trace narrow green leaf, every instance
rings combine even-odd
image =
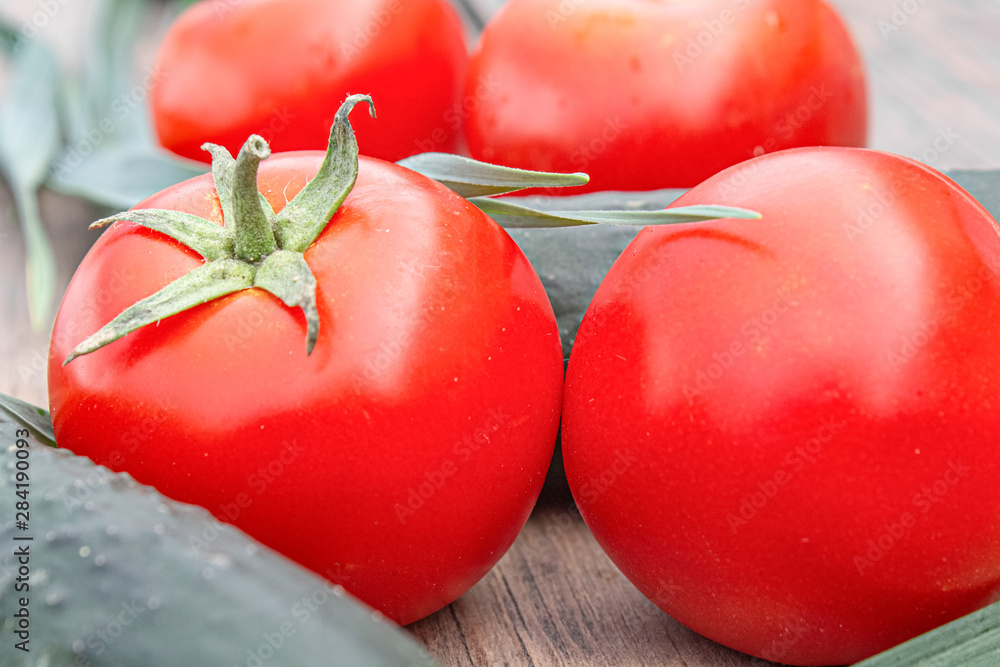
[[[207,166],[201,163],[177,158],[160,149],[131,146],[100,149],[85,156],[74,146],[69,146],[55,160],[47,185],[56,190],[120,210],[130,208],[147,197],[170,186],[206,172]]]
[[[640,226],[695,222],[723,218],[734,218],[749,219],[760,218],[760,214],[745,209],[722,206],[693,206],[653,211],[619,211],[615,210],[599,211],[542,211],[508,201],[486,197],[474,197],[469,200],[505,228],[537,228],[564,227],[599,224],[609,225]]]
[[[352,189],[357,177],[358,165],[358,148],[354,132],[348,118],[352,109],[361,102],[368,102],[371,117],[375,118],[375,108],[371,98],[366,95],[352,95],[342,104],[337,113],[331,130],[327,154],[317,174],[275,217],[274,228],[281,248],[303,253],[321,232]]]
[[[319,331],[319,318],[316,302],[316,280],[302,253],[285,250],[278,250],[267,257],[258,268],[254,284],[272,293],[290,307],[298,307],[302,309],[307,321],[307,354],[311,354],[317,340]]]
[[[129,307],[101,329],[74,348],[63,364],[67,364],[77,357],[94,351],[137,329],[216,298],[253,286],[255,272],[253,267],[234,259],[222,259],[204,264],[166,286],[161,290]]]
[[[605,275],[619,255],[643,228],[617,225],[585,225],[574,227],[539,229],[507,229],[508,234],[518,244],[538,273],[552,304],[556,316],[564,351],[569,354],[582,318]],[[544,211],[635,210],[659,211],[673,203],[685,191],[676,189],[642,192],[595,192],[566,196],[515,196],[503,199]]]
[[[89,42],[89,56],[86,60],[86,88],[84,92],[90,112],[90,121],[85,130],[92,133],[96,130],[102,134],[100,150],[113,146],[154,146],[146,99],[154,82],[167,73],[150,68],[136,77],[137,45],[153,14],[152,3],[132,0],[104,0],[99,8]]]
[[[16,51],[11,61],[12,74],[3,95],[3,104],[0,108],[0,165],[8,179],[21,185],[38,187],[45,179],[60,139],[57,105],[57,93],[59,82],[59,71],[54,55],[38,40],[26,40]]]
[[[856,664],[855,667],[996,667],[1000,653],[1000,603],[996,603],[978,611],[937,628],[886,651]]]
[[[91,229],[101,228],[117,221],[130,221],[169,236],[195,251],[208,261],[232,257],[234,250],[233,232],[198,216],[178,211],[162,209],[136,209],[116,214],[99,220],[90,225]]]
[[[416,155],[400,160],[397,164],[418,172],[443,184],[462,196],[468,198],[508,193],[534,187],[556,187],[577,186],[589,183],[589,175],[582,173],[567,174],[525,170],[491,164],[452,154],[431,152]]]
[[[6,394],[0,392],[0,421],[6,421],[21,425],[32,431],[45,445],[57,447],[53,430],[51,418],[48,411]]]
[[[96,11],[91,31],[84,43],[87,47],[86,57],[81,58],[82,70],[66,80],[62,89],[62,116],[67,142],[66,157],[71,161],[81,153],[90,155],[107,151],[150,149],[157,144],[152,136],[146,100],[151,87],[164,73],[151,67],[137,76],[135,64],[137,60],[136,45],[143,31],[147,30],[155,11],[150,3],[131,0],[103,0]],[[137,200],[118,204],[121,208],[134,204]]]
[[[36,330],[44,329],[55,294],[56,271],[54,254],[38,210],[37,191],[44,181],[60,140],[57,110],[58,69],[54,56],[39,40],[21,40],[12,59],[13,72],[4,92],[4,102],[0,109],[0,167],[12,190],[26,245],[26,276],[30,321]]]
[[[133,206],[144,198],[169,186],[204,172],[204,165],[172,156],[158,146],[150,126],[147,100],[150,88],[167,73],[152,67],[136,73],[136,44],[155,19],[163,20],[166,14],[152,3],[129,0],[104,0],[96,15],[82,74],[68,78],[62,89],[62,119],[66,134],[65,145],[55,161],[47,184],[54,189],[120,210]]]
[[[15,202],[24,235],[26,255],[26,282],[30,324],[35,331],[42,331],[46,326],[56,290],[57,270],[54,252],[48,236],[43,227],[39,210],[36,189],[14,184],[12,185]]]

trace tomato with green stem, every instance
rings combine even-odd
[[[49,378],[50,404],[58,444],[160,489],[175,499],[202,505],[277,550],[337,583],[399,623],[412,622],[451,602],[483,575],[510,546],[535,501],[551,456],[559,418],[563,362],[553,312],[537,276],[509,235],[472,204],[436,182],[405,168],[358,155],[345,113],[358,99],[344,105],[330,139],[330,153],[294,152],[267,157],[267,143],[252,137],[235,160],[221,147],[212,147],[215,172],[166,189],[117,217],[81,263],[67,291],[53,330]],[[211,549],[211,529],[194,547]]]
[[[365,93],[379,100],[380,120],[377,129],[368,119],[357,119],[357,131],[368,155],[394,161],[425,150],[456,151],[461,133],[460,93],[468,59],[463,25],[447,0],[256,0],[250,3],[215,0],[196,3],[184,11],[168,29],[158,49],[150,97],[153,122],[160,143],[169,150],[189,159],[209,161],[201,143],[214,142],[236,154],[249,134],[262,135],[274,151],[325,149],[329,128],[340,101],[348,94]]]
[[[881,152],[829,147],[780,151],[727,169],[677,199],[678,207],[708,201],[758,210],[759,222],[716,221],[689,228],[643,229],[610,270],[587,311],[571,353],[565,387],[562,444],[567,477],[584,519],[616,565],[646,596],[679,621],[718,642],[760,657],[797,665],[850,664],[1000,598],[1000,423],[996,416],[1000,363],[996,321],[1000,321],[1000,231],[986,209],[948,178],[913,160]]]

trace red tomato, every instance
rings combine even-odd
[[[347,93],[365,93],[379,100],[379,125],[367,117],[355,120],[359,141],[368,155],[394,161],[422,151],[454,151],[461,132],[459,96],[468,60],[463,26],[447,0],[209,0],[191,6],[172,24],[159,48],[150,103],[156,132],[163,147],[187,158],[209,162],[209,158],[199,147],[206,141],[224,145],[234,156],[250,133],[262,135],[274,151],[324,149],[334,114]]]
[[[674,205],[729,204],[762,212],[761,221],[720,221],[642,231],[609,271],[584,318],[567,370],[562,441],[567,476],[584,518],[613,561],[642,592],[670,615],[713,640],[763,658],[802,666],[852,663],[1000,598],[1000,422],[996,414],[1000,379],[1000,233],[986,209],[946,177],[915,161],[885,153],[849,148],[805,148],[771,154],[725,170],[682,196]]]
[[[594,0],[584,3],[555,0],[509,0],[487,26],[473,55],[466,85],[469,113],[465,131],[474,158],[523,168],[590,173],[590,190],[648,190],[666,187],[690,187],[726,167],[763,152],[808,145],[864,146],[867,124],[865,81],[859,56],[841,19],[821,0],[698,0],[682,2],[651,2],[647,0]]]
[[[203,263],[200,256],[162,235],[129,222],[116,224],[99,238],[72,279],[54,326],[49,372],[51,411],[59,445],[154,486],[175,499],[201,505],[270,546],[339,584],[401,624],[414,621],[450,603],[484,575],[507,549],[526,520],[542,484],[558,430],[563,364],[554,314],[537,275],[509,236],[474,206],[437,183],[400,166],[362,157],[356,186],[304,257],[318,280],[319,338],[310,356],[305,353],[305,316],[259,288],[245,289],[145,327],[62,366],[70,349],[128,306]],[[321,152],[279,154],[261,163],[258,185],[277,211],[319,168]],[[175,209],[220,221],[220,205],[209,174],[182,183],[144,200],[137,208]],[[204,548],[210,549],[214,527],[206,525]]]

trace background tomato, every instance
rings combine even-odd
[[[650,2],[646,0],[596,0],[580,4],[553,0],[509,0],[486,27],[472,57],[466,88],[466,98],[475,101],[466,124],[469,147],[474,158],[518,167],[555,171],[587,171],[591,190],[648,190],[666,187],[690,187],[726,167],[765,151],[808,145],[864,146],[867,124],[865,81],[859,56],[840,18],[822,0],[700,0],[685,2]]]
[[[567,476],[583,517],[614,562],[643,593],[677,620],[716,641],[763,658],[803,665],[851,663],[1000,598],[1000,423],[996,415],[1000,365],[1000,232],[985,209],[950,180],[916,161],[884,153],[843,147],[782,151],[729,168],[682,196],[675,205],[709,203],[741,206],[762,212],[761,221],[724,221],[642,231],[608,273],[587,313],[571,353],[565,391],[563,445]]]
[[[472,204],[415,172],[377,160],[362,158],[355,188],[304,257],[318,280],[319,339],[310,357],[305,354],[305,316],[260,289],[246,289],[170,317],[62,366],[72,347],[130,305],[203,263],[201,257],[166,237],[130,222],[116,224],[100,237],[75,274],[59,312],[52,337],[49,383],[55,433],[61,446],[150,484],[173,498],[203,506],[268,545],[339,584],[401,624],[416,620],[454,600],[490,569],[510,545],[527,518],[543,482],[558,427],[563,363],[553,312],[537,276],[511,238]],[[257,184],[277,211],[319,168],[321,152],[279,154],[261,163]],[[142,202],[137,208],[175,209],[220,221],[220,207],[209,175],[181,183]],[[213,527],[206,526],[205,547],[210,549]]]
[[[346,94],[363,93],[378,99],[379,118],[377,127],[370,118],[357,118],[355,128],[367,155],[394,161],[427,150],[450,151],[456,149],[462,119],[456,111],[468,58],[463,26],[447,0],[255,0],[248,2],[210,0],[193,5],[178,18],[164,37],[157,56],[151,102],[155,130],[163,147],[185,157],[208,162],[210,157],[199,148],[206,141],[221,144],[235,154],[251,133],[262,135],[274,151],[325,148],[331,122]]]

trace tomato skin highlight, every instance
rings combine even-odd
[[[713,222],[642,231],[607,274],[584,319],[567,370],[562,441],[566,473],[584,518],[611,559],[645,595],[674,618],[715,641],[765,659],[796,665],[850,664],[1000,598],[1000,424],[996,417],[1000,362],[996,324],[1000,319],[1000,232],[985,209],[950,180],[916,161],[880,152],[842,148],[806,148],[771,154],[725,170],[677,199],[676,206],[706,203],[742,206],[762,213],[762,220]]]
[[[55,322],[49,368],[50,405],[59,445],[153,486],[175,499],[198,504],[294,560],[327,577],[400,624],[420,619],[454,600],[485,574],[513,542],[539,493],[553,450],[560,413],[563,361],[554,315],[537,275],[509,236],[475,207],[437,183],[396,165],[362,157],[357,184],[305,257],[318,281],[319,339],[310,357],[305,354],[305,316],[258,288],[244,290],[147,326],[63,367],[62,361],[73,346],[127,306],[202,263],[202,258],[164,236],[129,223],[117,223],[99,238],[72,280]],[[276,211],[316,172],[323,156],[318,151],[275,155],[261,164],[258,184]],[[209,175],[182,183],[142,202],[139,207],[181,209],[219,222],[222,213]]]
[[[465,125],[470,154],[477,159],[525,168],[555,171],[584,171],[592,176],[588,190],[650,190],[667,187],[691,187],[724,168],[763,152],[810,145],[864,146],[867,133],[867,99],[865,77],[858,52],[840,17],[821,0],[703,0],[680,2],[650,2],[646,0],[596,0],[571,7],[556,0],[512,0],[504,5],[485,29],[472,55],[465,96],[476,101]]]
[[[275,152],[325,148],[334,115],[346,94],[367,93],[378,101],[379,121],[357,117],[355,129],[366,154],[393,161],[424,151],[452,151],[458,149],[461,119],[455,114],[468,61],[464,29],[454,9],[444,0],[258,0],[236,3],[221,0],[196,3],[181,14],[167,32],[157,52],[151,107],[157,138],[165,148],[190,159],[209,162],[211,157],[200,148],[205,141],[223,145],[235,155],[249,134],[261,134]]]

